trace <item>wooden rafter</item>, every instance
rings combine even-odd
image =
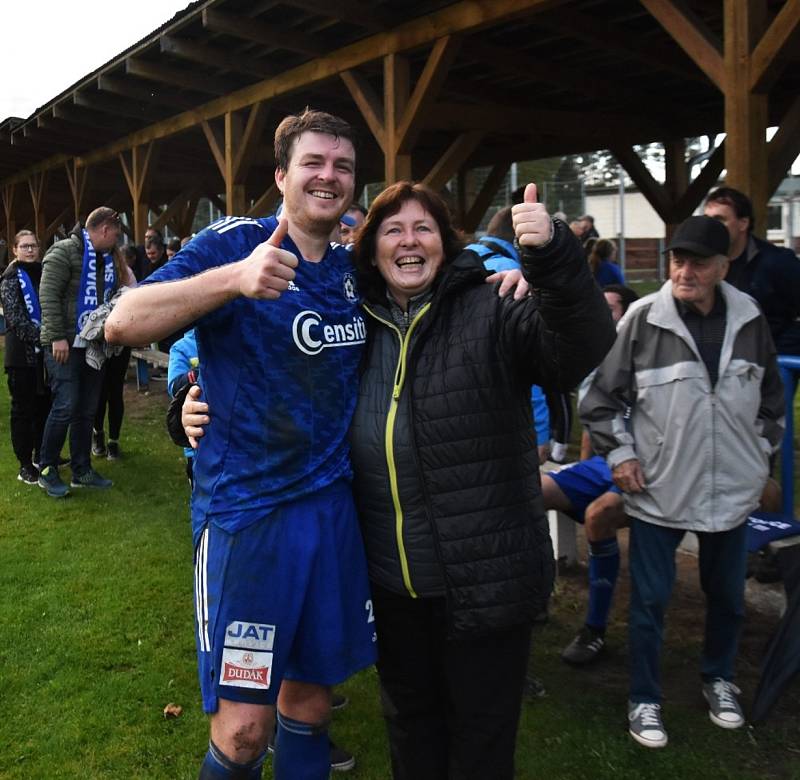
[[[63,224],[64,220],[68,218],[72,209],[68,206],[63,209],[45,228],[42,235],[39,236],[40,241],[44,244],[48,244],[51,238]]]
[[[160,40],[160,49],[162,53],[170,54],[188,61],[214,66],[222,70],[246,74],[260,79],[264,79],[271,75],[272,69],[267,65],[254,57],[186,39],[178,38],[171,36],[162,36]]]
[[[321,56],[327,51],[327,46],[314,36],[284,27],[268,24],[261,21],[206,8],[201,14],[204,27],[214,32],[223,33],[274,48],[297,52],[308,56],[317,57]]]
[[[28,180],[29,189],[34,212],[34,221],[36,234],[41,237],[45,231],[44,202],[44,195],[49,175],[49,171],[44,171],[32,175]]]
[[[157,82],[170,84],[178,87],[206,94],[219,95],[227,95],[230,91],[230,84],[223,79],[209,75],[199,73],[185,69],[168,66],[161,63],[154,63],[137,58],[131,57],[126,60],[126,73],[137,76]]]
[[[272,183],[267,189],[253,204],[247,211],[246,216],[256,216],[268,213],[277,202],[280,196],[280,192],[276,184]]]
[[[470,131],[460,135],[454,140],[424,179],[424,183],[436,190],[441,189],[458,171],[464,164],[483,138],[484,133],[480,131]]]
[[[380,32],[390,29],[392,25],[391,15],[383,12],[377,7],[373,8],[369,4],[352,0],[337,0],[333,3],[329,0],[283,0],[284,4],[303,9],[317,15],[325,16],[338,20],[345,20],[350,23],[374,32]]]
[[[164,112],[155,110],[148,104],[136,104],[129,100],[122,100],[100,93],[93,93],[76,91],[72,94],[75,105],[115,117],[124,117],[150,123],[161,118]]]
[[[146,229],[149,209],[149,190],[152,183],[152,176],[155,166],[158,149],[154,141],[141,146],[135,146],[130,152],[130,160],[125,152],[120,152],[119,159],[128,188],[133,206],[133,226],[134,235],[137,241],[143,241]]]
[[[442,85],[461,45],[461,39],[457,36],[447,36],[436,41],[412,93],[398,118],[400,122],[397,128],[395,140],[397,154],[408,153],[413,149],[420,132],[426,111],[437,98]]]
[[[477,194],[473,203],[465,213],[462,227],[467,233],[472,233],[476,230],[508,172],[511,164],[505,163],[493,165],[483,185]]]
[[[162,85],[147,85],[135,83],[131,80],[100,74],[97,79],[97,86],[99,91],[142,102],[146,102],[171,107],[175,110],[184,110],[192,108],[196,102],[182,95],[176,90],[165,89]]]
[[[787,0],[751,54],[749,89],[754,92],[767,92],[773,85],[786,61],[788,53],[797,51],[797,46],[800,41],[800,0]]]
[[[201,120],[201,126],[208,143],[214,159],[219,169],[221,175],[224,180],[225,174],[224,132],[222,138],[209,120]]]
[[[674,216],[673,222],[677,223],[691,215],[697,206],[718,180],[725,165],[725,142],[723,141],[714,151],[696,177],[691,182],[684,193],[679,196],[673,207]]]
[[[665,223],[671,223],[671,212],[673,204],[664,187],[656,181],[639,156],[633,148],[621,144],[610,147],[612,152],[647,200]]]
[[[643,5],[710,80],[718,89],[724,89],[725,72],[720,42],[699,18],[674,0],[639,0]]]

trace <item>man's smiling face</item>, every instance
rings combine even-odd
[[[287,171],[277,169],[275,176],[276,182],[284,197],[284,208],[290,220],[308,232],[328,234],[338,223],[340,217],[352,202],[355,180],[355,149],[349,140],[324,133],[309,131],[301,134],[294,143]]]

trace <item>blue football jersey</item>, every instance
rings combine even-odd
[[[195,322],[203,397],[209,404],[211,419],[196,453],[192,505],[193,530],[196,538],[208,520],[231,532],[265,517],[277,505],[314,492],[340,478],[351,478],[347,432],[355,406],[359,364],[366,336],[366,325],[360,310],[349,249],[332,245],[321,262],[306,262],[288,235],[280,245],[299,257],[296,278],[276,302],[239,297]],[[228,217],[210,225],[190,242],[172,260],[146,279],[147,284],[183,278],[247,257],[256,246],[266,240],[277,226],[277,220]]]

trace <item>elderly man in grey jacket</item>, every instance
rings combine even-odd
[[[594,450],[606,457],[617,486],[623,491],[626,511],[631,518],[630,551],[631,600],[629,626],[631,681],[628,707],[630,735],[647,747],[665,747],[668,737],[661,718],[659,665],[664,614],[675,578],[675,550],[687,530],[698,534],[700,579],[708,603],[701,670],[702,692],[708,702],[710,720],[723,728],[739,728],[744,722],[732,677],[744,607],[747,515],[756,507],[768,475],[770,454],[780,445],[783,425],[783,394],[768,323],[753,300],[723,281],[728,268],[729,235],[721,223],[701,215],[682,222],[669,246],[670,278],[659,291],[633,304],[620,325],[616,343],[602,364],[580,406],[580,417],[589,430]]]

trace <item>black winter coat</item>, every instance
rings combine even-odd
[[[414,570],[414,561],[436,561],[447,602],[451,638],[483,634],[530,622],[547,604],[554,577],[553,553],[541,498],[536,440],[531,417],[530,384],[568,391],[599,363],[614,341],[614,328],[606,302],[592,278],[581,247],[565,224],[557,222],[553,241],[542,249],[522,252],[523,271],[536,290],[535,296],[524,300],[500,299],[496,289],[485,284],[485,272],[478,256],[467,250],[441,272],[431,305],[416,317],[404,340],[380,303],[364,306],[370,315],[365,367],[351,433],[355,491],[372,581],[391,590],[415,595],[415,576],[429,577],[430,572]],[[395,440],[409,443],[396,454]],[[434,545],[432,550],[415,550],[414,545]]]

